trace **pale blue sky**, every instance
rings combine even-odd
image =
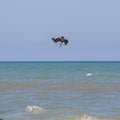
[[[68,61],[69,60],[89,61],[90,60],[120,60],[120,0],[0,0],[0,61],[30,61],[59,60],[59,61],[64,60]],[[52,42],[51,37],[58,37],[62,36],[63,34],[69,41],[68,46],[63,45],[60,49],[60,45]]]

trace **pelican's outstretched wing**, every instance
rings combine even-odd
[[[52,38],[52,39],[55,43],[58,42],[55,38]]]
[[[54,39],[56,38],[52,38],[52,39],[55,43],[60,41],[62,39],[58,38]]]

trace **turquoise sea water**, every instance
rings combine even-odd
[[[4,120],[120,120],[120,62],[0,62],[0,118]]]

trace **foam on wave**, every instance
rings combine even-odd
[[[38,106],[33,105],[33,106],[28,105],[25,110],[29,112],[38,111],[42,110],[44,108],[42,108]]]
[[[70,118],[64,120],[111,120],[109,119],[99,118],[97,117],[84,114],[84,115],[77,116]]]
[[[87,77],[93,75],[92,73],[87,73],[86,75]]]

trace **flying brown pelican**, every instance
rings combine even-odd
[[[63,36],[60,37],[62,38],[52,38],[52,39],[55,43],[60,42],[61,42],[60,47],[61,47],[63,43],[66,45],[67,45],[68,41],[66,38],[65,40]]]

